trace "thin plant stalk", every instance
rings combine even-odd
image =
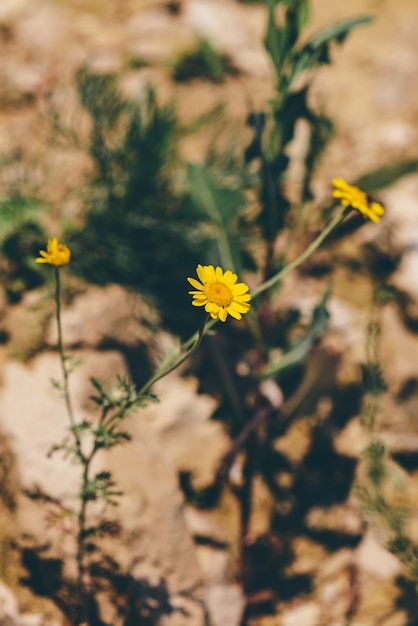
[[[197,332],[193,334],[189,340],[182,344],[180,351],[180,355],[184,350],[188,350],[182,356],[178,357],[177,354],[174,361],[166,365],[156,372],[156,374],[148,380],[139,392],[139,396],[146,394],[153,384],[176,369],[192,355],[198,348],[208,328],[211,327],[216,320],[210,320],[208,314],[206,314],[203,319],[201,326]]]
[[[300,255],[272,277],[257,287],[252,293],[252,298],[255,298],[275,285],[289,273],[303,263],[323,242],[329,235],[343,220],[351,210],[350,206],[334,217],[315,239]]]
[[[55,284],[56,317],[58,333],[58,349],[61,366],[63,383],[62,389],[66,407],[72,433],[75,441],[77,455],[84,468],[83,473],[83,491],[88,479],[88,475],[91,456],[88,460],[82,452],[80,438],[77,432],[74,414],[69,387],[69,372],[67,368],[67,360],[64,352],[61,316],[61,292],[60,271],[60,267],[54,267]],[[77,547],[76,562],[77,560],[77,584],[79,593],[84,604],[86,604],[84,581],[84,542],[85,528],[86,506],[86,499],[82,496],[78,520]]]
[[[264,282],[251,292],[252,299],[256,298],[262,293],[266,291],[279,282],[289,273],[303,263],[312,254],[318,249],[323,242],[330,234],[345,218],[351,210],[351,207],[347,207],[342,212],[335,216],[310,245],[295,259],[268,280]],[[201,329],[195,333],[181,345],[180,353],[192,347],[193,353],[198,346],[204,334],[208,332],[218,321],[218,319],[207,320],[206,318],[203,330],[203,335]],[[180,364],[192,354],[187,352],[185,356],[181,358]],[[178,366],[177,363],[169,367],[170,372]],[[145,386],[145,390],[149,389],[150,385],[148,382]],[[165,375],[165,372],[161,375],[157,373],[158,379]]]
[[[63,393],[66,406],[67,412],[72,429],[74,429],[75,421],[69,389],[69,374],[63,347],[62,329],[61,318],[61,294],[60,271],[59,267],[54,267],[55,281],[55,291],[56,313],[56,317],[58,333],[58,350],[60,359],[63,382]]]

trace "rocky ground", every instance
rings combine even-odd
[[[96,70],[119,72],[126,92],[134,93],[151,80],[163,99],[175,98],[181,119],[186,122],[222,100],[231,129],[241,129],[250,102],[261,107],[271,92],[272,71],[262,44],[266,11],[258,4],[246,5],[233,0],[130,0],[108,1],[0,0],[0,180],[17,175],[8,165],[16,162],[39,187],[47,186],[48,218],[51,228],[64,219],[76,219],[79,208],[72,195],[89,165],[85,160],[47,145],[46,97],[51,91],[71,103],[72,76],[83,63]],[[246,602],[237,571],[239,512],[234,494],[226,488],[212,509],[186,503],[179,486],[179,474],[191,474],[196,490],[212,486],[219,465],[231,443],[220,422],[211,420],[217,399],[197,392],[198,379],[175,372],[156,386],[162,402],[146,408],[129,422],[132,442],[103,456],[98,463],[111,470],[124,493],[115,520],[122,527],[117,537],[102,542],[103,555],[129,578],[129,592],[139,605],[137,615],[150,611],[141,624],[176,626],[240,626]],[[75,571],[73,521],[61,517],[62,507],[71,506],[77,486],[77,469],[57,455],[47,459],[47,451],[66,431],[64,404],[49,383],[59,375],[55,326],[44,290],[28,292],[18,305],[1,302],[0,331],[8,340],[1,346],[0,433],[0,626],[65,626],[69,623],[48,596],[61,597],[53,581],[70,580]],[[381,192],[387,215],[379,226],[370,224],[326,248],[320,260],[334,266],[330,330],[311,362],[312,371],[335,370],[335,388],[345,393],[360,383],[373,282],[364,265],[393,262],[387,279],[404,295],[399,304],[390,304],[383,310],[380,357],[388,388],[380,403],[379,430],[396,463],[395,495],[401,493],[411,511],[407,533],[417,543],[418,363],[418,223],[416,217],[418,175],[412,172]],[[376,168],[407,158],[417,159],[418,113],[418,8],[415,0],[314,0],[311,31],[349,15],[375,14],[375,23],[358,29],[334,52],[335,64],[317,71],[313,96],[336,122],[336,134],[314,180],[318,199],[326,199],[334,175],[353,180]],[[251,599],[258,608],[246,623],[252,626],[411,626],[418,623],[416,583],[385,546],[385,534],[378,522],[365,522],[352,489],[344,497],[324,505],[319,498],[306,512],[304,534],[293,536],[287,578],[297,582],[275,603],[269,595]],[[88,379],[93,375],[107,381],[128,370],[127,355],[132,350],[154,364],[176,341],[159,330],[158,314],[140,298],[115,285],[104,288],[77,285],[76,295],[63,314],[66,348],[83,360],[71,379],[77,413],[93,417]],[[172,83],[168,66],[172,57],[190,45],[201,34],[229,57],[240,73],[220,84],[198,81],[182,85]],[[363,455],[371,437],[360,422],[359,411],[343,424],[327,431],[333,463],[328,469],[330,475],[340,474],[351,484],[362,477]],[[330,398],[325,393],[314,414],[301,414],[276,444],[292,468],[281,480],[296,481],[298,466],[309,465],[313,428],[328,415]],[[298,308],[307,317],[324,285],[306,271],[287,277],[277,306]],[[276,504],[260,480],[255,489],[250,541],[259,542],[270,532],[269,521]],[[184,141],[181,149],[187,159],[201,161],[210,137],[203,132]],[[118,624],[115,609],[104,589],[100,602],[109,623]],[[148,67],[132,69],[132,58],[146,59]]]

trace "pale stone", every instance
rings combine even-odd
[[[271,68],[261,42],[260,33],[255,30],[254,26],[262,26],[263,13],[259,10],[252,11],[252,19],[247,21],[244,14],[235,3],[225,2],[213,2],[209,0],[191,0],[185,4],[185,21],[190,24],[193,31],[208,39],[232,58],[235,65],[244,71],[259,76],[264,76],[266,80],[271,79]],[[220,24],[228,24],[229,28],[227,30],[220,28]]]
[[[380,341],[379,357],[384,367],[385,378],[389,386],[389,390],[396,394],[401,390],[406,381],[410,379],[418,378],[418,362],[416,358],[418,351],[418,339],[417,335],[407,330],[401,320],[395,305],[391,304],[386,306],[382,312],[382,327]]]
[[[374,577],[384,579],[389,579],[393,577],[401,571],[402,567],[399,560],[378,542],[373,533],[370,529],[365,535],[359,546],[354,553],[354,562],[362,571],[366,572]]]
[[[208,586],[221,585],[228,583],[229,574],[231,569],[231,557],[229,553],[226,549],[217,549],[209,545],[196,545],[195,550],[196,556],[205,581]]]
[[[197,393],[198,380],[194,378],[182,378],[176,371],[155,384],[153,390],[159,398],[159,404],[150,404],[141,411],[141,422],[157,439],[161,447],[172,461],[177,471],[190,473],[194,488],[199,489],[209,486],[213,483],[220,464],[230,445],[230,441],[221,422],[214,421],[210,419],[216,407],[216,401],[210,396]]]
[[[360,418],[358,417],[353,417],[342,430],[338,432],[334,438],[333,443],[335,451],[341,455],[356,458],[361,456],[370,444],[370,434],[361,423]]]
[[[333,578],[352,564],[353,554],[352,550],[348,548],[342,548],[326,558],[322,560],[318,574],[319,580]]]
[[[357,511],[349,503],[338,504],[328,507],[315,507],[311,509],[306,517],[306,523],[308,528],[319,530],[331,530],[348,534],[356,535],[361,534],[362,528],[362,521]]]
[[[154,330],[159,322],[158,314],[137,294],[130,292],[118,285],[111,285],[105,288],[97,287],[90,287],[83,293],[78,296],[70,306],[62,308],[62,325],[65,330],[63,341],[65,346],[72,347],[82,346],[100,348],[104,345],[130,346],[151,343],[155,336]],[[54,318],[50,325],[47,340],[49,345],[57,346],[57,327]]]
[[[245,598],[242,589],[237,585],[215,585],[207,589],[205,596],[207,606],[212,626],[240,626],[245,605]]]
[[[312,424],[307,420],[299,419],[291,424],[284,436],[279,438],[274,441],[274,449],[279,452],[285,455],[292,463],[296,464],[300,462],[307,453],[310,447],[311,441],[311,434]]]
[[[288,569],[289,573],[293,575],[298,574],[311,574],[316,571],[318,567],[318,563],[323,563],[327,556],[325,548],[316,542],[302,536],[303,537],[296,537],[292,540],[291,547],[294,557],[293,561]]]
[[[141,410],[126,419],[126,428],[133,438],[130,442],[97,455],[96,470],[109,470],[122,494],[116,507],[105,512],[105,518],[116,522],[121,529],[120,536],[98,540],[101,552],[114,560],[121,571],[135,579],[166,580],[170,596],[183,606],[183,593],[192,588],[190,613],[195,621],[202,618],[203,605],[199,595],[202,586],[201,574],[183,515],[183,500],[178,487],[177,475],[173,464],[149,429],[141,426]],[[15,456],[21,485],[17,495],[16,543],[37,552],[41,549],[40,558],[62,559],[64,577],[75,578],[74,518],[60,519],[60,505],[78,508],[76,496],[80,487],[80,468],[63,459],[59,452],[47,459],[47,451],[66,434],[68,423],[63,400],[51,386],[50,378],[60,378],[59,362],[56,354],[45,353],[35,358],[29,366],[10,361],[4,366],[0,405],[0,426],[7,436]],[[125,366],[122,356],[115,352],[104,353],[80,351],[84,363],[72,373],[70,383],[76,419],[88,418],[94,422],[96,415],[87,397],[93,392],[88,378],[94,374],[107,383],[118,374],[123,374]],[[91,523],[104,514],[102,508],[93,504],[88,510]],[[169,626],[175,626],[179,618],[174,614]],[[184,626],[192,622],[183,617]]]
[[[18,611],[16,598],[12,592],[4,583],[0,581],[0,624],[8,619],[13,620],[18,620]]]
[[[216,519],[211,511],[203,510],[190,506],[186,506],[184,510],[184,515],[186,523],[192,536],[204,538],[213,543],[218,544],[224,544],[228,542],[228,538],[225,530]]]
[[[309,602],[308,603],[302,604],[291,609],[287,609],[283,615],[280,624],[282,626],[294,626],[298,624],[305,626],[317,626],[319,621],[321,612],[320,607],[316,602]]]

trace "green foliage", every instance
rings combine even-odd
[[[327,309],[327,303],[330,293],[330,286],[329,284],[320,303],[314,308],[308,329],[305,335],[299,339],[295,343],[288,351],[268,361],[264,367],[260,370],[259,375],[262,378],[277,376],[281,373],[303,363],[309,353],[318,340],[326,331],[328,327],[329,317],[329,313]]]
[[[140,56],[136,55],[130,55],[132,56],[128,56],[125,60],[125,64],[129,69],[138,70],[149,66],[149,62]]]
[[[205,79],[215,83],[221,83],[228,74],[237,74],[236,70],[227,56],[219,53],[215,50],[208,40],[204,39],[200,39],[192,50],[185,52],[173,61],[171,69],[174,80],[178,82],[185,82],[197,79]]]
[[[147,89],[140,102],[130,101],[123,97],[118,89],[115,76],[93,74],[83,70],[78,73],[78,88],[81,102],[89,117],[91,126],[87,147],[94,167],[92,179],[85,195],[86,214],[85,221],[80,227],[71,225],[65,236],[73,254],[72,269],[87,280],[101,284],[114,282],[140,290],[152,297],[162,314],[164,323],[177,332],[183,332],[190,324],[190,308],[185,291],[185,278],[201,259],[202,248],[205,244],[205,235],[199,228],[200,220],[187,209],[185,194],[180,190],[177,182],[179,162],[177,152],[178,141],[183,132],[190,132],[180,128],[172,104],[160,105],[152,88]]]
[[[115,484],[111,477],[110,472],[103,471],[95,475],[93,479],[84,482],[80,496],[84,501],[96,501],[99,497],[107,504],[114,506],[117,506],[117,497],[123,493],[115,488]]]
[[[300,72],[311,69],[316,65],[331,63],[330,50],[331,42],[342,43],[350,32],[350,31],[358,26],[370,23],[372,18],[364,15],[363,17],[351,18],[337,23],[320,31],[313,36],[302,46],[298,49],[294,50],[292,78],[293,80]]]
[[[204,173],[203,167],[189,166],[187,179],[191,198],[197,211],[208,216],[213,226],[212,233],[217,231],[218,245],[210,249],[210,260],[214,263],[222,262],[237,271],[253,267],[253,261],[248,253],[255,236],[261,236],[265,246],[264,277],[269,277],[284,265],[283,255],[277,257],[274,248],[278,237],[292,219],[293,208],[285,190],[286,177],[290,162],[287,150],[295,136],[298,124],[302,120],[308,124],[310,133],[305,158],[305,166],[300,186],[300,205],[312,198],[311,181],[316,165],[332,134],[333,128],[331,120],[322,113],[314,110],[309,103],[309,79],[301,86],[294,88],[295,79],[302,72],[311,69],[320,63],[329,62],[329,46],[333,41],[341,42],[354,27],[368,22],[370,18],[357,18],[345,21],[316,34],[304,44],[300,43],[300,35],[309,19],[309,2],[305,0],[282,2],[267,0],[268,18],[265,44],[274,66],[276,78],[276,90],[267,111],[251,111],[246,122],[254,134],[244,153],[244,168],[256,173],[255,191],[258,197],[258,212],[252,215],[252,224],[245,219],[245,203],[240,189],[231,187],[228,192],[226,184],[219,181],[215,189],[212,172]],[[278,23],[277,4],[282,4],[281,18]],[[243,233],[243,223],[247,226],[242,237],[237,236],[237,232]],[[231,211],[235,217],[229,220]],[[250,180],[248,175],[241,178]]]
[[[41,224],[40,204],[32,199],[18,195],[13,195],[7,198],[0,198],[0,274],[3,278],[6,294],[11,302],[18,302],[25,291],[40,286],[44,281],[43,275],[34,262],[34,257],[38,255],[39,247],[39,242],[45,239],[45,232]]]
[[[60,342],[59,348],[61,362],[63,370],[63,383],[59,385],[65,400],[70,421],[69,434],[63,441],[52,448],[49,454],[60,451],[72,462],[80,466],[82,473],[80,488],[78,495],[79,503],[79,510],[73,512],[78,521],[77,544],[78,584],[78,595],[84,606],[82,610],[87,623],[91,623],[89,596],[94,597],[94,593],[85,582],[84,574],[89,567],[88,555],[96,549],[94,541],[106,534],[112,534],[112,524],[102,518],[96,526],[89,526],[87,522],[88,503],[99,501],[110,506],[117,506],[119,498],[122,494],[113,479],[111,472],[104,470],[94,473],[92,466],[98,451],[109,450],[130,440],[130,434],[120,427],[123,422],[133,410],[151,401],[156,401],[156,397],[141,391],[126,378],[119,376],[108,391],[98,379],[91,380],[96,392],[91,398],[100,411],[100,416],[97,423],[86,420],[75,422],[72,412],[68,386],[68,375],[67,364],[72,362],[64,353]],[[60,329],[61,321],[58,313],[58,324]],[[61,294],[57,294],[57,302]]]
[[[297,125],[301,119],[308,123],[310,134],[309,144],[305,156],[305,169],[300,188],[300,204],[312,198],[311,181],[318,160],[332,135],[333,127],[331,120],[322,113],[314,111],[309,103],[309,78],[305,76],[305,83],[302,87],[294,88],[295,79],[301,74],[321,63],[330,62],[329,47],[332,41],[341,42],[354,27],[371,21],[366,17],[347,20],[319,32],[303,44],[299,43],[302,30],[309,20],[309,2],[305,0],[290,0],[286,2],[267,0],[268,20],[265,45],[273,63],[276,77],[276,92],[270,103],[270,116],[263,112],[252,112],[248,118],[248,124],[253,131],[253,138],[244,155],[248,164],[255,160],[259,161],[260,190],[259,195],[261,209],[258,216],[258,225],[268,246],[266,258],[265,277],[269,276],[279,267],[283,260],[274,258],[274,241],[286,225],[291,207],[284,191],[284,184],[289,162],[287,148],[295,136]],[[276,9],[277,4],[282,4],[281,20],[278,21]]]
[[[387,486],[391,484],[396,486],[396,492],[402,494],[404,486],[396,474],[396,466],[378,432],[377,418],[381,396],[386,390],[383,373],[378,359],[380,331],[380,320],[383,307],[393,299],[393,291],[390,286],[380,285],[375,289],[374,300],[374,307],[368,329],[367,347],[367,361],[365,367],[365,385],[367,396],[362,415],[362,423],[370,432],[371,441],[364,455],[366,471],[366,476],[357,487],[357,494],[362,504],[364,513],[368,517],[386,530],[387,536],[387,547],[406,567],[413,577],[418,578],[418,548],[407,534],[407,523],[410,517],[411,511],[406,503],[394,504],[387,500],[385,494]]]
[[[416,173],[418,170],[418,159],[406,159],[380,167],[373,171],[366,174],[358,179],[355,184],[359,186],[368,193],[373,193],[392,185],[400,178],[407,175]]]
[[[193,203],[196,213],[201,215],[202,223],[206,223],[208,230],[211,234],[214,245],[211,256],[211,260],[215,265],[219,264],[225,267],[231,267],[239,271],[242,265],[239,253],[243,236],[238,227],[237,220],[239,209],[246,204],[246,199],[241,190],[218,185],[206,168],[189,164],[187,168],[187,179],[191,202]]]

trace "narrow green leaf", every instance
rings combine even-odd
[[[333,40],[337,41],[339,44],[343,41],[350,31],[358,26],[370,23],[373,21],[373,17],[369,16],[361,16],[340,21],[320,31],[309,39],[306,45],[310,47],[311,49],[316,50],[325,44]]]
[[[342,43],[351,30],[358,26],[372,22],[373,18],[369,16],[352,18],[337,23],[318,32],[307,41],[302,48],[294,53],[292,63],[292,81],[300,72],[308,70],[319,64],[330,64],[330,59],[329,46],[330,42],[334,40],[338,43]]]
[[[309,0],[300,0],[298,7],[298,19],[299,33],[309,21],[310,17],[310,4]]]
[[[331,288],[331,283],[329,283],[321,301],[315,308],[313,312],[309,328],[305,336],[298,340],[290,350],[269,362],[259,373],[259,378],[264,378],[273,376],[302,362],[306,357],[318,339],[326,330],[328,326],[329,317],[329,313],[327,309],[327,303]]]
[[[264,42],[265,47],[269,53],[277,71],[280,75],[282,69],[283,57],[282,51],[283,47],[283,40],[284,34],[282,29],[276,24],[275,15],[275,10],[276,2],[273,0],[267,0],[268,10],[268,17],[267,30]]]
[[[373,193],[391,185],[404,176],[407,175],[418,172],[418,159],[405,159],[379,168],[363,176],[353,183],[358,186],[367,193]]]
[[[226,223],[230,218],[236,214],[239,208],[245,204],[245,198],[241,191],[226,188],[217,186],[207,169],[203,167],[191,164],[187,164],[187,178],[190,195],[194,205],[198,211],[208,217],[212,223],[220,225]]]

